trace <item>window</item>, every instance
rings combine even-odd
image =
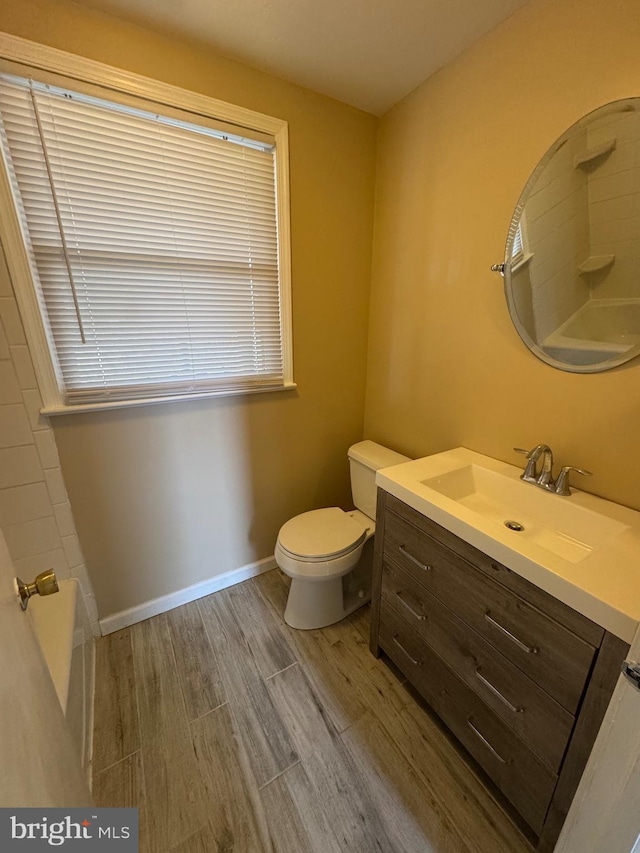
[[[524,255],[522,221],[518,225],[514,238],[512,253],[512,261],[515,265],[522,259]]]
[[[522,210],[516,230],[513,237],[513,242],[511,254],[511,268],[512,272],[516,270],[531,260],[533,256],[529,249],[527,227],[524,210]]]
[[[44,410],[50,413],[130,403],[275,389],[292,385],[288,282],[287,205],[281,194],[287,151],[278,134],[200,114],[153,105],[81,85],[62,86],[16,73],[0,72],[0,133],[5,166],[16,212],[23,249],[51,363]]]

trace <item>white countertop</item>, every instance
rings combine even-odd
[[[519,480],[522,469],[463,448],[456,449],[380,470],[376,477],[376,485],[383,489],[628,643],[632,641],[640,623],[640,513],[573,488],[571,496],[565,497],[546,492]],[[423,483],[469,465],[477,466],[508,479],[511,492],[520,495],[519,489],[532,489],[539,493],[552,520],[555,514],[560,518],[565,509],[562,502],[571,502],[571,506],[584,509],[587,520],[592,512],[607,520],[615,531],[591,548],[584,548],[584,556],[566,559],[517,533],[507,529],[502,523],[479,513]],[[518,518],[518,507],[514,506],[508,517]],[[521,494],[527,502],[528,492]]]

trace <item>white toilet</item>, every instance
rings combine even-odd
[[[409,461],[406,457],[371,441],[361,441],[348,450],[352,494],[356,509],[346,512],[337,507],[314,510],[297,516],[284,524],[279,532],[275,550],[275,559],[281,570],[292,579],[284,619],[291,627],[299,629],[317,629],[339,621],[370,600],[373,550],[373,536],[375,531],[376,495],[375,475],[377,470]]]

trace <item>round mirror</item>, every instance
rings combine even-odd
[[[606,104],[578,121],[551,146],[529,179],[515,209],[508,234],[504,267],[505,291],[511,317],[524,343],[540,358],[558,369],[585,373],[605,370],[623,363],[640,354],[640,97]]]

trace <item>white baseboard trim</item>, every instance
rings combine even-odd
[[[100,629],[103,636],[145,620],[151,617],[170,610],[271,570],[277,567],[275,558],[271,556],[228,572],[213,577],[199,583],[108,616],[99,620]]]

